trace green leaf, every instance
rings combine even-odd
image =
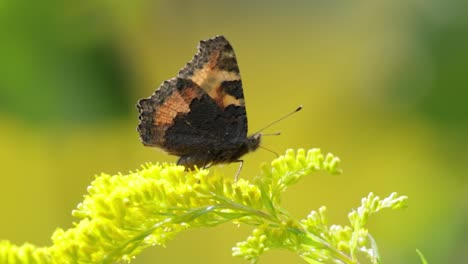
[[[421,259],[421,263],[426,264],[428,264],[428,262],[421,251],[418,249],[416,249],[416,251],[420,258]]]

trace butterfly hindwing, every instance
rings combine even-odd
[[[161,147],[171,154],[180,155],[189,155],[195,152],[202,152],[217,148],[224,142],[246,137],[247,122],[244,108],[231,105],[221,110],[214,100],[203,90],[191,81],[186,79],[175,78],[164,82],[158,90],[149,98],[140,100],[137,105],[140,112],[140,122],[138,129],[144,145]]]
[[[149,146],[154,146],[163,147],[165,143],[167,129],[173,125],[176,117],[190,112],[190,105],[195,98],[200,98],[204,91],[202,90],[195,84],[189,80],[174,78],[163,82],[151,97],[139,100],[137,106],[140,114],[139,116],[140,122],[137,128],[144,145]]]

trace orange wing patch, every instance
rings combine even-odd
[[[184,88],[181,92],[175,90],[158,109],[154,117],[154,125],[159,126],[171,125],[178,114],[182,114],[190,112],[190,104],[192,100],[200,96],[200,91],[195,87]]]
[[[237,99],[233,96],[226,93],[221,89],[221,83],[225,81],[235,81],[240,80],[240,76],[238,73],[230,71],[222,70],[218,67],[217,63],[220,55],[223,56],[230,56],[234,57],[234,53],[222,52],[218,50],[211,55],[209,60],[202,68],[195,71],[193,75],[190,79],[208,93],[211,98],[217,103],[219,107],[223,109],[229,105],[244,106],[243,100]]]

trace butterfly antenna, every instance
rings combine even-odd
[[[302,105],[301,104],[298,108],[282,117],[266,126],[261,129],[254,134],[257,134],[269,127],[279,122],[293,114],[301,110],[302,109]]]
[[[272,150],[261,146],[258,147],[261,148],[269,152],[274,154],[274,156],[275,154],[278,159],[279,155],[279,154]]]
[[[277,136],[281,135],[281,132],[278,132],[274,133],[262,134],[262,136]]]

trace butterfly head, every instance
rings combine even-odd
[[[255,151],[260,145],[262,134],[263,133],[256,133],[247,138],[247,139],[246,143],[248,151],[249,152]]]

